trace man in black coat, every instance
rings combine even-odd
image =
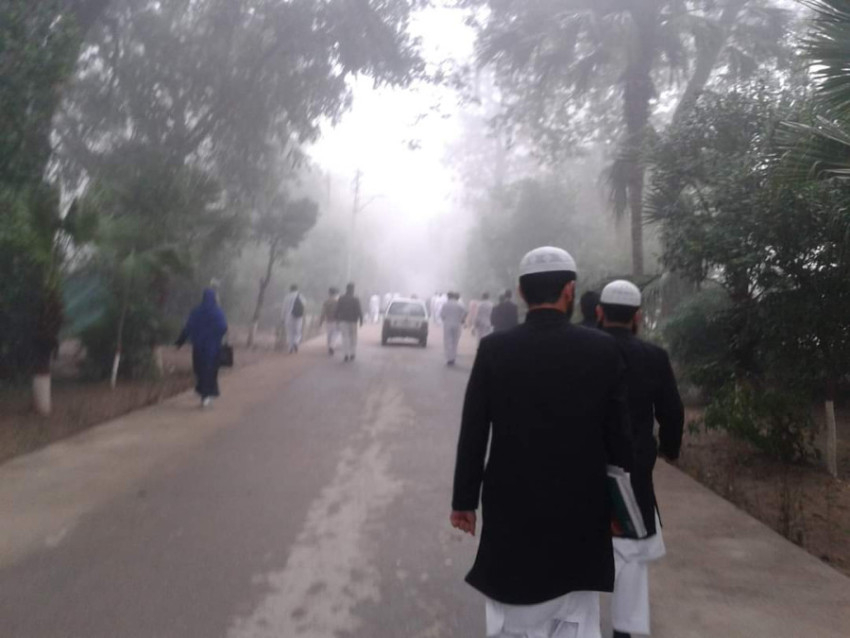
[[[582,318],[580,325],[594,329],[598,327],[597,308],[600,296],[596,291],[590,290],[584,293],[580,299],[580,307]]]
[[[493,328],[493,332],[500,332],[508,330],[517,326],[519,322],[518,306],[512,300],[512,294],[510,290],[506,290],[500,298],[500,303],[494,307],[491,316],[491,323]]]
[[[358,326],[362,326],[364,321],[361,303],[359,298],[355,296],[355,287],[353,283],[349,283],[346,287],[346,293],[337,301],[336,317],[343,341],[344,362],[355,361],[358,332]]]
[[[625,280],[618,280],[607,285],[601,293],[598,314],[604,330],[615,338],[627,365],[628,399],[630,418],[635,448],[635,466],[631,475],[632,483],[649,535],[643,540],[614,539],[617,576],[612,605],[612,618],[616,638],[628,638],[632,633],[646,635],[650,634],[648,563],[662,557],[666,551],[656,513],[657,507],[652,475],[658,453],[670,460],[678,459],[683,435],[684,411],[668,355],[662,348],[641,340],[636,335],[640,319],[641,293],[635,285]],[[659,425],[658,442],[653,432],[656,420]]]
[[[488,635],[542,632],[538,635],[598,635],[599,591],[613,591],[614,565],[605,464],[616,464],[630,471],[633,459],[625,391],[625,367],[615,341],[601,331],[589,331],[570,324],[575,288],[575,262],[565,250],[546,247],[530,252],[520,264],[520,290],[530,309],[524,325],[482,339],[468,384],[457,451],[451,519],[452,526],[475,535],[479,497],[483,506],[483,524],[477,557],[466,581],[487,597]]]

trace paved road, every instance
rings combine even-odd
[[[380,348],[375,330],[364,333],[358,359],[352,365],[329,359],[318,341],[306,346],[297,357],[284,357],[249,368],[224,381],[224,395],[212,412],[201,413],[188,395],[0,468],[7,488],[17,481],[18,493],[0,492],[0,514],[13,524],[0,533],[0,636],[113,638],[190,636],[235,638],[315,636],[422,637],[482,635],[483,619],[480,604],[460,579],[475,547],[449,531],[447,523],[453,449],[470,355],[454,370],[443,368],[438,341],[426,350],[402,345]],[[31,511],[30,501],[55,513]]]
[[[27,638],[333,638],[468,638],[484,635],[481,601],[461,580],[474,554],[474,543],[449,530],[447,523],[452,465],[459,411],[473,345],[467,341],[458,369],[443,367],[438,339],[426,350],[404,346],[380,348],[375,330],[365,333],[357,362],[347,365],[327,357],[319,341],[306,346],[298,356],[273,358],[224,379],[224,396],[213,411],[201,412],[189,394],[136,413],[0,467],[0,637]],[[745,636],[846,638],[850,633],[850,582],[674,470],[662,466],[659,477],[670,555],[652,576],[657,637]]]

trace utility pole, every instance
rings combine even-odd
[[[354,194],[351,221],[351,226],[347,244],[347,256],[346,279],[346,283],[350,283],[352,279],[353,256],[356,227],[356,218],[360,208],[360,192],[362,172],[359,168],[356,172],[353,184]]]

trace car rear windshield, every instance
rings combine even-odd
[[[389,308],[388,314],[397,316],[426,317],[426,312],[424,307],[420,304],[409,302],[393,302]]]

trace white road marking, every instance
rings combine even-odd
[[[391,389],[370,394],[366,402],[359,436],[342,453],[333,479],[311,506],[304,527],[292,549],[283,570],[262,575],[272,590],[248,616],[235,619],[229,631],[229,638],[292,638],[298,636],[317,638],[334,638],[343,632],[354,632],[361,622],[354,614],[355,605],[365,602],[380,603],[380,575],[374,561],[378,549],[369,543],[367,525],[382,513],[401,492],[403,483],[389,474],[390,457],[380,437],[409,421],[412,413],[404,404],[401,394]]]

